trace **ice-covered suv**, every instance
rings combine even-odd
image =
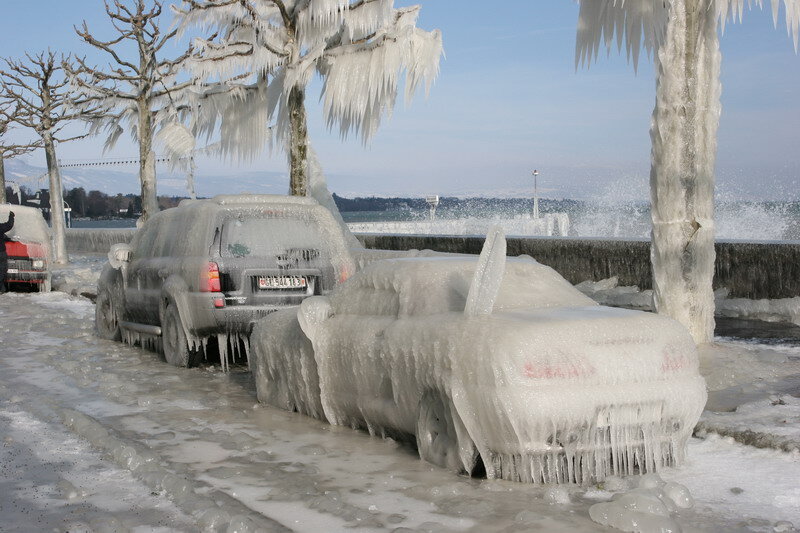
[[[217,336],[222,364],[227,365],[227,347],[245,346],[254,321],[278,309],[296,305],[308,296],[325,294],[355,269],[342,233],[330,212],[311,198],[264,195],[220,195],[208,200],[185,200],[176,208],[166,210],[151,217],[137,233],[130,244],[114,245],[99,280],[95,324],[100,337],[161,348],[167,361],[178,366],[192,366],[198,362],[210,337]]]

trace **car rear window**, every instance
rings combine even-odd
[[[224,222],[220,244],[220,254],[226,257],[270,257],[290,255],[305,261],[312,261],[321,255],[329,256],[325,242],[317,225],[312,220],[288,218],[237,218]]]

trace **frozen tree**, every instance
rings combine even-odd
[[[308,145],[305,100],[306,87],[316,71],[323,81],[322,96],[325,120],[330,128],[337,127],[344,139],[350,132],[360,135],[365,142],[374,134],[384,113],[389,114],[394,105],[401,76],[404,70],[406,100],[410,99],[421,82],[429,89],[437,74],[442,53],[441,35],[438,30],[427,32],[415,27],[420,6],[395,9],[392,0],[185,0],[176,11],[181,30],[197,27],[219,31],[213,39],[195,39],[196,54],[188,62],[194,76],[216,86],[199,92],[194,118],[195,131],[210,136],[219,125],[220,152],[242,158],[253,157],[269,141],[276,141],[288,152],[290,172],[290,192],[294,195],[306,195],[308,187]],[[274,123],[273,136],[268,127]]]
[[[158,0],[136,0],[132,1],[114,0],[111,4],[105,1],[105,10],[117,35],[109,40],[98,39],[90,31],[85,21],[75,31],[84,42],[106,53],[111,59],[105,70],[88,66],[84,59],[77,58],[75,68],[66,67],[73,86],[83,98],[84,105],[101,105],[106,111],[103,116],[93,122],[93,134],[105,128],[108,133],[105,148],[112,149],[126,125],[139,147],[139,174],[141,189],[143,220],[158,211],[155,160],[153,145],[155,129],[176,112],[178,101],[191,80],[179,83],[176,79],[180,64],[188,55],[189,51],[175,59],[160,58],[163,47],[176,36],[177,29],[163,34],[159,26],[159,18],[162,12],[162,2]],[[138,58],[128,59],[126,51],[136,50]]]
[[[56,155],[57,144],[85,136],[64,137],[59,134],[67,124],[77,119],[93,116],[94,109],[90,106],[79,112],[69,105],[72,96],[68,88],[69,84],[63,74],[62,65],[65,61],[63,57],[59,59],[51,50],[33,56],[26,54],[27,62],[4,58],[5,69],[0,69],[0,85],[2,96],[15,106],[16,111],[6,116],[10,121],[27,128],[33,129],[41,139],[41,145],[45,151],[49,180],[51,223],[53,234],[53,256],[56,263],[63,264],[68,262],[66,246],[66,227],[63,212],[63,196],[61,176]]]
[[[655,55],[657,79],[656,103],[651,124],[651,168],[652,252],[654,303],[658,312],[672,316],[689,328],[696,342],[703,343],[712,340],[714,327],[714,299],[712,287],[715,255],[714,246],[714,173],[721,95],[719,33],[728,19],[741,20],[746,0],[580,0],[576,55],[576,64],[588,64],[597,57],[601,45],[609,48],[625,45],[628,57],[637,66],[641,48]],[[776,25],[781,3],[785,6],[787,30],[793,37],[796,52],[800,33],[800,0],[771,0],[772,13]],[[748,0],[748,5],[762,5],[762,0]]]
[[[4,167],[5,160],[28,153],[39,147],[40,143],[35,142],[16,144],[5,138],[8,131],[9,125],[12,121],[11,118],[17,111],[11,110],[10,106],[0,104],[0,203],[7,203],[6,195],[5,166]]]

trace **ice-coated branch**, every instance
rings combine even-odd
[[[75,26],[74,27],[75,32],[82,40],[88,44],[109,54],[117,64],[118,64],[135,71],[137,67],[132,63],[123,60],[112,47],[116,45],[124,40],[129,38],[133,35],[133,31],[121,31],[118,38],[108,41],[101,41],[93,37],[90,33],[86,21],[83,21],[81,29]]]
[[[3,138],[9,130],[15,115],[19,114],[19,105],[12,110],[10,104],[6,102],[0,106],[0,159],[6,159],[26,154],[42,146],[41,140],[35,140],[27,143],[19,144],[15,143],[11,144]]]
[[[58,134],[65,125],[79,117],[89,116],[96,117],[95,108],[88,106],[81,110],[76,110],[69,105],[74,96],[70,93],[67,81],[64,76],[63,65],[69,63],[65,57],[57,58],[55,53],[49,50],[36,55],[26,54],[27,62],[5,59],[7,70],[0,71],[0,87],[2,98],[15,106],[14,114],[4,113],[4,117],[17,124],[34,130],[40,138],[40,146],[44,148],[48,170],[51,213],[60,213],[63,208],[63,190],[56,152],[58,143],[81,137],[60,138]],[[65,219],[61,216],[53,216],[51,220],[53,236],[53,257],[56,264],[68,263],[66,244]]]
[[[155,171],[153,144],[157,132],[179,118],[178,108],[189,109],[184,100],[188,90],[194,87],[193,79],[178,81],[179,72],[193,51],[192,45],[182,54],[174,58],[159,57],[164,46],[178,35],[178,28],[162,33],[158,20],[162,12],[162,0],[105,0],[106,14],[118,35],[113,39],[105,41],[94,37],[84,21],[82,28],[74,30],[84,42],[109,54],[115,63],[104,69],[91,67],[82,59],[78,60],[77,67],[67,69],[72,87],[82,100],[75,103],[76,108],[83,109],[87,104],[100,105],[105,111],[104,116],[92,120],[91,133],[106,132],[105,150],[112,149],[125,128],[139,145],[140,176],[143,204],[143,219],[147,218],[157,210]],[[127,59],[124,44],[130,44],[136,52],[134,58]]]
[[[440,31],[427,32],[416,28],[419,5],[395,10],[392,0],[313,0],[295,1],[273,0],[186,0],[175,10],[179,33],[191,28],[214,29],[218,34],[212,39],[195,41],[195,55],[187,61],[192,75],[212,85],[228,88],[228,104],[223,96],[214,96],[215,105],[196,105],[198,112],[194,126],[208,135],[214,127],[227,132],[220,148],[239,158],[249,158],[266,144],[265,138],[252,137],[252,126],[238,128],[236,123],[248,123],[255,116],[266,118],[275,128],[261,127],[262,132],[278,142],[288,152],[293,152],[288,143],[304,137],[290,134],[293,127],[303,128],[299,122],[289,118],[298,114],[297,105],[303,106],[305,90],[315,72],[323,79],[322,97],[326,122],[332,128],[337,127],[343,137],[355,131],[366,143],[376,131],[382,116],[390,114],[404,73],[407,99],[411,98],[421,81],[429,88],[437,74],[442,51]],[[266,88],[255,89],[256,76],[270,76]],[[204,91],[195,91],[194,98],[205,98]],[[293,164],[292,168],[303,168],[304,164]]]

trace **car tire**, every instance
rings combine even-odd
[[[101,290],[98,294],[96,299],[95,316],[95,326],[98,336],[104,339],[117,341],[121,341],[121,332],[117,307],[114,302],[112,294],[107,290]]]
[[[467,472],[461,459],[460,446],[453,418],[452,408],[449,399],[434,391],[427,391],[418,405],[416,436],[418,451],[422,459],[437,466],[447,469],[460,474],[472,474]],[[470,441],[469,446],[474,446]]]
[[[183,367],[191,367],[197,365],[199,357],[199,351],[190,349],[178,310],[175,305],[167,304],[164,311],[162,326],[162,339],[163,353],[166,361],[174,366]]]

